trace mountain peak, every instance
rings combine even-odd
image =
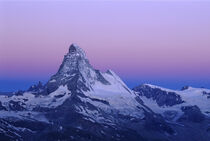
[[[85,53],[82,48],[81,48],[77,45],[73,43],[73,44],[70,45],[68,54],[76,54],[76,56],[81,56],[85,57]]]
[[[69,48],[69,52],[65,55],[62,63],[58,72],[59,74],[64,75],[68,74],[69,75],[74,74],[74,73],[90,67],[91,67],[87,58],[86,57],[85,53],[82,48],[81,49],[78,45],[74,44],[71,44]]]
[[[73,44],[70,45],[69,49],[69,53],[74,52],[78,50],[79,46],[73,43]]]
[[[95,70],[90,64],[89,61],[86,57],[85,53],[82,48],[75,44],[71,44],[69,48],[69,52],[65,55],[61,65],[57,73],[51,77],[47,84],[48,92],[49,93],[54,91],[61,85],[65,85],[67,84],[69,89],[76,88],[78,84],[79,85],[85,89],[89,88],[91,84],[93,84],[96,78],[97,80],[98,76],[98,72],[97,74]]]

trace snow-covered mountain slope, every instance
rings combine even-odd
[[[33,141],[40,140],[44,141],[49,140],[55,141],[59,140],[82,141],[97,141],[101,140],[108,141],[126,141],[130,140],[135,141],[153,141],[158,140],[165,141],[172,140],[172,141],[185,139],[189,140],[194,139],[200,139],[201,132],[205,137],[200,141],[207,141],[208,137],[208,127],[205,123],[202,129],[194,129],[198,134],[192,137],[190,135],[185,136],[185,130],[190,130],[196,125],[186,127],[180,124],[168,122],[169,119],[176,121],[187,116],[200,119],[197,115],[202,107],[202,113],[208,114],[205,110],[209,109],[208,105],[203,104],[189,107],[193,102],[195,96],[188,90],[178,92],[155,87],[157,86],[146,85],[138,87],[133,90],[129,89],[123,81],[114,72],[110,70],[102,72],[93,68],[86,57],[85,53],[79,46],[72,44],[69,48],[68,52],[64,57],[63,61],[57,73],[51,77],[47,83],[43,86],[40,82],[36,85],[31,86],[28,90],[15,92],[12,96],[0,95],[0,140],[22,140]],[[202,91],[205,98],[209,99],[209,91]],[[186,96],[185,94],[190,93],[192,96]],[[195,114],[191,116],[192,110]]]
[[[148,84],[144,84],[134,88],[133,90],[138,94],[143,101],[145,105],[146,105],[151,108],[154,112],[162,114],[165,117],[172,120],[178,120],[185,113],[187,106],[189,111],[190,110],[199,113],[200,111],[203,115],[210,116],[210,101],[209,94],[210,96],[210,91],[209,89],[199,88],[186,87],[185,89],[181,90],[172,90],[152,85]]]
[[[32,110],[38,106],[42,107],[46,107],[50,108],[57,107],[57,106],[62,104],[70,95],[70,91],[67,88],[67,86],[59,86],[59,88],[55,91],[46,96],[41,95],[37,95],[33,94],[30,92],[24,92],[24,93],[20,95],[6,96],[0,96],[1,105],[7,109],[5,110],[13,110],[13,109],[18,111],[31,110]],[[18,107],[19,105],[19,109]],[[17,104],[14,104],[15,103]],[[16,106],[16,109],[15,108]]]
[[[143,111],[144,107],[135,99],[135,95],[124,83],[113,71],[109,70],[104,73],[94,69],[89,63],[84,52],[81,48],[74,44],[70,46],[68,54],[64,58],[62,65],[60,67],[58,72],[53,76],[51,78],[46,85],[45,91],[52,92],[54,88],[60,85],[66,85],[70,91],[75,91],[81,93],[75,96],[84,103],[88,103],[108,113],[113,110],[117,110],[118,112],[123,114],[130,113],[143,117]],[[80,104],[75,106],[81,113],[86,115],[90,115],[90,110],[88,113],[85,106],[85,108]]]
[[[84,52],[81,48],[74,44],[72,44],[69,49],[69,52],[65,56],[62,64],[56,74],[52,76],[44,87],[39,81],[38,85],[31,86],[28,91],[16,93],[16,94],[10,97],[8,96],[0,96],[0,108],[5,111],[0,115],[9,116],[15,116],[23,114],[21,112],[26,111],[30,113],[31,117],[33,112],[39,112],[44,109],[54,109],[62,105],[66,101],[73,97],[77,97],[80,101],[84,103],[88,103],[96,107],[109,113],[113,110],[116,110],[124,115],[128,114],[139,117],[143,118],[144,114],[143,113],[144,106],[143,106],[135,99],[135,95],[124,83],[113,71],[109,70],[107,72],[103,73],[98,70],[96,70],[90,65],[88,60]],[[79,111],[81,114],[90,115],[87,111],[85,107],[80,104],[74,105],[78,109],[84,109]],[[16,115],[12,111],[18,111]],[[78,95],[75,93],[80,93]],[[88,111],[91,112],[91,110]]]
[[[135,98],[136,96],[124,83],[115,73],[110,70],[109,70],[105,73],[101,73],[101,74],[105,80],[110,83],[107,85],[105,85],[99,81],[100,82],[95,82],[91,87],[93,88],[89,91],[83,91],[83,93],[89,98],[84,98],[80,97],[82,101],[89,102],[95,106],[102,109],[110,114],[113,110],[117,110],[118,114],[134,116],[133,117],[143,118],[144,117],[144,113],[143,109],[147,110],[145,108],[145,107],[140,104]],[[97,99],[101,101],[106,101],[106,103],[101,102],[97,101],[93,101],[90,99]]]
[[[64,57],[64,59],[57,73],[51,77],[49,81],[43,86],[39,81],[38,85],[31,86],[27,91],[20,91],[15,93],[12,96],[0,95],[0,119],[4,120],[7,123],[11,123],[11,128],[14,129],[24,128],[32,132],[26,133],[30,135],[37,135],[33,132],[41,132],[40,135],[50,132],[61,132],[62,134],[65,129],[79,130],[86,133],[87,132],[95,137],[99,136],[101,137],[106,134],[108,138],[115,136],[119,140],[131,135],[126,133],[122,134],[118,133],[117,136],[110,134],[105,133],[112,131],[114,134],[117,127],[117,132],[134,132],[129,129],[125,129],[123,123],[127,123],[131,119],[140,120],[144,120],[145,116],[148,115],[153,119],[153,112],[145,106],[141,104],[140,100],[136,100],[136,96],[113,71],[109,70],[106,72],[101,72],[93,68],[89,63],[83,50],[73,43],[69,48],[69,52]],[[99,126],[101,131],[96,136],[95,129],[91,129],[84,131],[91,126]],[[46,132],[39,131],[40,123],[44,124],[48,129]],[[33,124],[38,127],[34,129],[28,125],[19,125],[23,122]],[[18,132],[19,139],[26,138],[25,132]],[[5,128],[4,123],[0,124],[0,129]],[[141,137],[137,133],[134,137]],[[15,135],[11,137],[17,138]],[[164,124],[164,121],[160,122]],[[76,134],[73,138],[78,135]],[[83,138],[83,136],[78,138]],[[3,129],[2,133],[4,134]]]

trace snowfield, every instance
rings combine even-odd
[[[174,90],[168,89],[153,85],[149,84],[145,84],[143,85],[148,86],[154,89],[161,89],[162,91],[169,92],[173,92],[179,95],[184,102],[184,103],[179,104],[171,106],[159,106],[156,101],[151,98],[147,98],[146,96],[140,96],[140,97],[143,101],[145,105],[152,109],[154,112],[162,114],[164,117],[165,112],[167,111],[176,112],[176,117],[173,119],[176,120],[183,114],[181,107],[186,106],[198,106],[202,113],[207,116],[210,116],[210,99],[206,93],[210,93],[210,91],[209,89],[201,88],[197,88],[189,87],[188,89],[182,90]]]

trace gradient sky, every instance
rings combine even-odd
[[[210,88],[210,1],[175,1],[171,2],[165,1],[132,1],[128,0],[121,1],[117,0],[109,1],[55,1],[12,1],[0,0],[0,91],[11,91],[21,89],[25,89],[40,80],[46,82],[52,74],[56,72],[63,59],[64,54],[67,53],[70,43],[76,43],[84,49],[91,63],[94,67],[103,71],[110,69],[114,71],[131,87],[135,86],[142,83],[150,83],[170,88],[177,89],[185,85],[190,85],[196,87],[205,87]]]

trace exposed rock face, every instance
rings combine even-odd
[[[45,87],[45,93],[48,94],[54,91],[61,85],[67,85],[69,89],[74,90],[78,89],[78,88],[83,90],[86,91],[91,89],[91,85],[93,85],[96,81],[100,81],[102,83],[106,85],[107,85],[110,83],[106,80],[105,80],[100,71],[96,70],[90,65],[88,60],[86,57],[85,53],[81,48],[74,44],[73,44],[69,47],[69,51],[64,57],[63,63],[61,65],[57,73],[51,77]]]
[[[194,122],[200,122],[204,120],[205,116],[201,113],[200,109],[196,106],[186,106],[181,108],[184,113],[184,115],[182,115],[182,117],[178,120],[183,121],[181,120],[186,120]]]
[[[205,91],[203,91],[203,95],[206,95],[209,100],[210,98],[210,91],[209,93]]]
[[[19,96],[23,95],[24,91],[20,90],[14,93],[14,94],[18,96]],[[11,96],[12,96],[12,95],[11,94]]]
[[[138,94],[142,96],[147,96],[145,97],[150,98],[156,101],[159,106],[171,106],[179,104],[184,103],[184,102],[179,95],[174,92],[170,92],[164,91],[158,88],[151,88],[150,86],[146,85],[141,85],[132,89],[137,92],[138,92]]]
[[[9,109],[13,111],[22,111],[26,109],[21,105],[25,105],[26,104],[18,101],[16,101],[10,100],[9,103]]]
[[[4,110],[8,110],[2,105],[2,102],[0,102],[0,111]]]
[[[144,84],[133,89],[139,97],[144,102],[142,103],[146,105],[150,108],[155,112],[160,114],[166,119],[172,121],[184,121],[201,122],[207,117],[205,116],[210,117],[210,106],[208,97],[208,93],[210,93],[210,90],[202,88],[197,88],[187,87],[187,89],[183,90],[171,90],[148,84]]]
[[[185,86],[180,89],[183,91],[189,89],[189,86]]]
[[[43,84],[39,81],[37,85],[34,85],[29,88],[28,91],[34,94],[37,94],[43,91],[44,89],[44,88]]]

